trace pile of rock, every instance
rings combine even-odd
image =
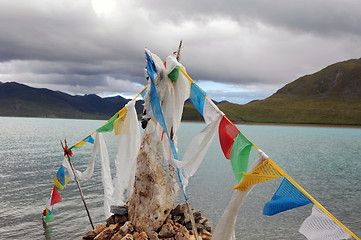
[[[126,206],[116,207],[112,207],[111,211],[115,214],[106,220],[106,224],[100,224],[96,226],[94,230],[88,231],[82,238],[86,240],[196,240],[195,236],[192,229],[192,225],[188,213],[186,204],[180,204],[175,208],[173,209],[164,223],[158,231],[147,232],[137,232],[134,228],[133,224],[128,220],[128,212]],[[196,224],[198,234],[200,238],[197,240],[211,240],[212,236],[212,223],[205,217],[201,211],[193,209],[193,214]]]

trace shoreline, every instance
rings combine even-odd
[[[239,122],[231,120],[235,125],[249,125],[270,126],[284,126],[305,127],[314,127],[335,128],[342,128],[357,129],[361,129],[361,124],[359,125],[336,124],[332,124],[310,123],[273,123],[251,122]],[[78,120],[85,120],[102,121],[106,121],[109,119],[103,119],[81,118],[73,118],[51,117],[47,117],[27,116],[0,116],[0,117],[9,118],[32,118],[53,119],[57,119]],[[204,121],[190,120],[182,120],[182,122],[187,123],[204,123]]]
[[[310,123],[299,123],[301,124],[295,123],[266,123],[246,122],[238,122],[230,120],[236,125],[247,125],[266,126],[284,126],[303,127],[315,127],[334,128],[344,128],[357,129],[361,129],[361,125],[355,125],[331,124]],[[184,120],[182,120],[182,122],[189,123],[202,123],[202,121]]]

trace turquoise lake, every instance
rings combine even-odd
[[[54,184],[53,179],[61,164],[63,153],[59,140],[67,139],[69,145],[73,145],[102,125],[105,121],[93,120],[80,120],[0,117],[0,204],[0,239],[79,239],[91,228],[75,182],[71,180],[63,190],[58,190],[63,200],[54,206],[54,219],[44,229],[41,218],[43,209]],[[258,148],[260,148],[278,165],[339,220],[357,235],[361,237],[361,129],[317,127],[236,125]],[[301,224],[311,213],[311,204],[270,217],[262,215],[263,205],[271,199],[283,178],[279,178],[256,185],[246,200],[238,215],[236,226],[236,239],[306,239],[298,230]],[[237,184],[233,174],[229,160],[224,157],[216,135],[211,147],[197,172],[190,180],[188,195],[193,207],[202,211],[209,220],[216,226],[233,193],[233,186]],[[93,179],[80,182],[92,217],[95,224],[105,223],[103,208],[103,190],[101,180],[100,162],[97,158]],[[204,123],[183,123],[178,132],[178,145],[180,159],[192,138],[204,128]],[[73,163],[78,170],[84,171],[91,157],[92,145],[87,143],[83,148],[74,150]],[[116,152],[117,138],[110,133],[104,133],[113,166]],[[253,149],[250,159],[250,163],[257,159],[257,154]]]

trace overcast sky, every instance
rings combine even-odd
[[[119,95],[130,97],[138,93],[146,83],[144,76],[144,48],[146,47],[163,59],[178,48],[179,41],[183,40],[184,46],[182,50],[181,62],[186,68],[190,76],[214,99],[242,103],[267,97],[286,84],[304,75],[314,73],[335,62],[361,57],[361,1],[353,0],[279,0],[221,1],[205,0],[193,1],[145,0],[139,1],[121,0],[0,0],[0,82],[16,81],[34,87],[40,87],[63,91],[72,94],[87,94],[94,93],[102,96]]]

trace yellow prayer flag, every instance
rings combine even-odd
[[[233,189],[243,192],[246,191],[249,186],[254,185],[258,183],[263,182],[282,176],[280,172],[275,169],[269,160],[270,159],[265,159],[250,173],[243,173],[244,175],[242,179],[239,184],[235,185]]]
[[[115,120],[113,125],[115,134],[116,136],[120,135],[120,133],[122,129],[123,125],[127,112],[127,110],[125,106],[124,108],[119,111],[119,115],[117,119]]]
[[[83,146],[86,142],[83,140],[81,141],[74,146],[74,148],[79,148]]]

